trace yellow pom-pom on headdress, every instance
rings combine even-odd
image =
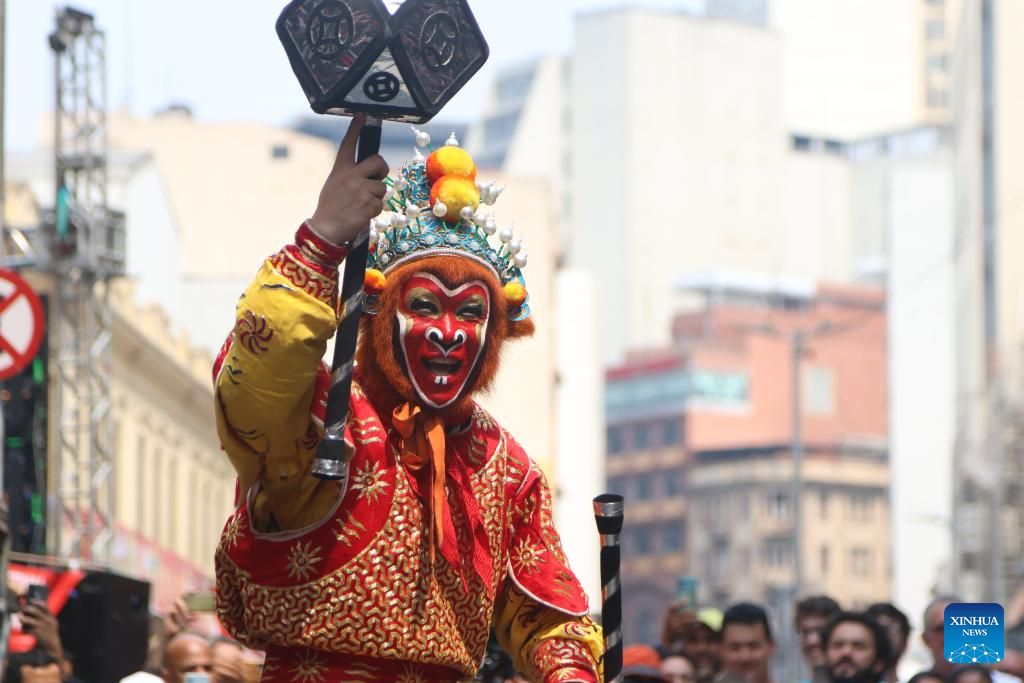
[[[431,153],[426,161],[427,176],[431,184],[436,183],[442,176],[451,175],[463,176],[475,180],[477,171],[475,163],[470,154],[460,147],[452,146],[444,146]]]
[[[465,150],[453,145],[446,145],[430,154],[426,161],[426,174],[431,185],[430,194],[430,202],[434,215],[450,223],[456,223],[463,219],[469,219],[480,205],[480,192],[475,182],[476,174],[476,165],[472,158]]]

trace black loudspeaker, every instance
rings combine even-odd
[[[68,601],[58,615],[63,648],[72,655],[76,678],[89,683],[116,683],[122,678],[143,668],[147,654],[149,621],[148,616],[150,585],[146,582],[111,573],[90,571],[72,592]]]

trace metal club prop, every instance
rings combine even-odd
[[[605,643],[604,668],[605,680],[611,683],[622,683],[623,649],[621,628],[622,612],[622,599],[620,577],[620,535],[624,518],[624,497],[606,492],[593,499],[594,512],[601,543],[600,568],[602,587],[602,625]]]
[[[322,114],[351,115],[362,112],[369,117],[359,137],[357,162],[379,152],[382,119],[424,124],[436,115],[488,59],[489,48],[466,0],[294,0],[285,7],[276,24],[278,35],[313,110]],[[346,259],[341,292],[341,318],[336,337],[324,434],[317,451],[312,473],[319,478],[338,480],[347,478],[348,470],[343,437],[348,411],[358,327],[362,309],[362,292],[369,247],[368,230],[355,241]]]

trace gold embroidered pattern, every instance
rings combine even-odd
[[[334,305],[337,285],[335,279],[330,278],[294,258],[286,251],[281,251],[270,258],[271,265],[283,276],[299,288],[330,306]]]
[[[544,641],[537,647],[531,660],[535,680],[547,680],[548,676],[563,669],[578,669],[591,672],[596,674],[598,667],[586,645],[579,641],[567,639],[549,639]]]
[[[424,683],[425,679],[421,676],[418,668],[412,665],[408,665],[403,671],[396,680],[396,683]]]
[[[470,439],[471,443],[469,451],[469,461],[475,466],[481,466],[486,460],[487,453],[486,448],[486,441],[473,434]]]
[[[478,405],[474,405],[473,418],[474,427],[488,431],[493,430],[495,423],[490,414]]]
[[[229,549],[235,547],[238,542],[238,537],[241,529],[242,517],[240,513],[236,513],[231,516],[222,535],[222,543]]]
[[[324,673],[327,668],[318,655],[313,652],[307,652],[299,661],[296,667],[291,670],[292,676],[292,680],[296,683],[319,683],[323,678]]]
[[[541,488],[542,492],[541,499],[540,524],[542,539],[555,558],[558,563],[567,566],[567,560],[561,546],[560,538],[554,526],[551,495],[543,474],[538,470],[541,480]]]
[[[368,461],[351,478],[351,488],[358,493],[358,498],[365,498],[372,503],[376,503],[386,491],[389,484],[384,478],[384,469],[372,462]]]
[[[546,561],[544,546],[531,544],[528,539],[524,538],[517,545],[513,552],[512,563],[517,573],[524,572],[527,574],[532,574],[538,571],[540,565]]]
[[[218,583],[227,599],[244,601],[244,616],[225,608],[235,632],[242,625],[249,642],[298,647],[453,667],[471,677],[485,650],[494,607],[488,589],[472,571],[465,580],[439,558],[431,571],[429,545],[425,542],[423,508],[412,492],[407,475],[399,469],[388,519],[369,545],[344,566],[313,581],[298,586],[272,587],[256,584],[221,551],[218,564]],[[472,484],[482,509],[496,566],[504,568],[509,560],[502,541],[509,508],[502,508],[506,455],[503,440],[488,466],[473,475]],[[495,584],[504,580],[503,572],[495,571]],[[236,587],[244,584],[244,599]]]
[[[316,573],[316,565],[320,562],[322,558],[319,554],[322,550],[318,547],[311,547],[312,541],[308,541],[304,544],[298,541],[292,549],[288,559],[288,573],[289,577],[302,581],[308,577]]]
[[[268,351],[268,344],[274,336],[274,331],[270,328],[265,316],[256,317],[255,313],[248,309],[236,323],[236,330],[241,341],[248,350],[255,355]]]
[[[348,511],[344,520],[338,520],[337,522],[339,529],[336,533],[336,539],[347,546],[351,547],[353,541],[357,540],[366,530],[365,526]]]

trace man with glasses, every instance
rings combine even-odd
[[[891,603],[875,603],[868,607],[865,613],[873,618],[886,630],[890,645],[890,660],[881,678],[886,683],[897,683],[899,679],[897,672],[899,662],[906,649],[910,632],[910,625],[907,616]]]
[[[831,617],[841,611],[839,604],[833,599],[826,595],[808,597],[798,602],[795,611],[794,624],[803,656],[811,676],[802,683],[824,683],[827,679],[825,668],[825,653],[822,640],[822,632]]]

